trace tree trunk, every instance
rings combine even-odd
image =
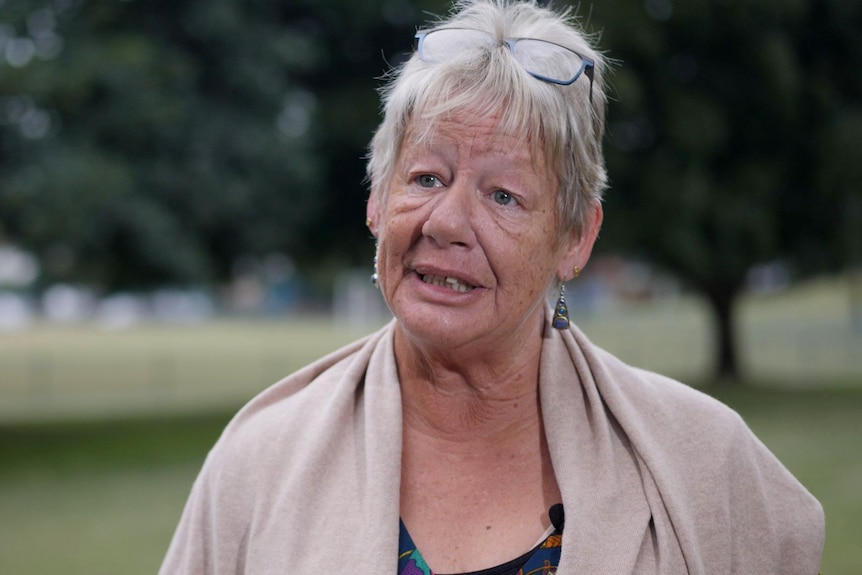
[[[716,323],[715,360],[713,382],[720,384],[737,384],[741,382],[736,343],[736,324],[734,314],[738,291],[734,288],[719,288],[706,291]]]

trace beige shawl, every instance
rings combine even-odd
[[[591,344],[576,328],[567,331],[545,330],[540,372],[540,397],[550,452],[567,516],[558,575],[636,574],[817,574],[824,540],[824,518],[820,505],[753,435],[737,414],[698,391],[657,375],[632,368]],[[393,350],[393,324],[322,359],[268,388],[239,412],[210,453],[195,484],[161,570],[161,574],[360,574],[395,575],[397,569],[401,432],[401,398]]]

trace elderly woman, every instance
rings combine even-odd
[[[269,388],[236,415],[210,454],[196,483],[161,573],[264,573],[329,574],[522,573],[595,574],[666,573],[817,574],[825,529],[820,505],[760,443],[736,414],[703,394],[670,380],[628,366],[595,346],[569,322],[562,286],[586,266],[602,220],[600,198],[606,179],[601,149],[605,100],[602,59],[568,17],[530,2],[481,0],[459,4],[451,17],[416,35],[417,50],[385,89],[385,117],[371,144],[367,224],[377,243],[375,279],[395,319],[382,330],[321,360]],[[549,289],[558,305],[547,306]]]

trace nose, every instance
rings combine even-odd
[[[437,194],[432,203],[430,212],[422,227],[422,234],[431,239],[439,246],[457,245],[467,247],[471,245],[475,237],[472,222],[472,202],[475,195],[467,183],[455,182]]]

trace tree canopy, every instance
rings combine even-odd
[[[364,153],[379,116],[377,92],[381,76],[410,49],[414,27],[450,6],[442,0],[207,0],[0,0],[0,237],[33,251],[42,263],[41,282],[82,281],[109,291],[172,283],[219,282],[230,276],[235,261],[248,254],[286,253],[303,269],[368,262],[373,247],[364,225]],[[600,250],[626,253],[663,266],[711,301],[719,330],[718,374],[735,377],[733,306],[753,265],[781,260],[799,276],[860,264],[862,217],[862,73],[862,4],[856,0],[610,0],[577,6],[583,23],[615,63],[606,150],[611,180]]]
[[[330,258],[345,264],[370,256],[372,248],[356,249],[364,218],[364,149],[377,122],[376,81],[410,44],[418,10],[408,2],[274,2],[258,0],[155,0],[141,3],[106,0],[24,0],[0,5],[0,151],[0,233],[38,253],[44,267],[43,281],[86,281],[110,290],[169,282],[190,283],[223,280],[241,255],[282,252],[308,267]]]
[[[862,224],[862,170],[856,156],[862,147],[862,39],[858,33],[862,21],[862,6],[859,2],[694,0],[682,3],[652,0],[641,6],[623,0],[596,5],[593,17],[602,32],[602,42],[621,63],[613,80],[616,90],[606,150],[612,181],[605,232],[609,245],[661,265],[706,297],[713,309],[717,327],[717,377],[734,379],[740,375],[735,350],[734,305],[753,266],[779,260],[790,267],[795,277],[836,270],[853,262],[862,263],[858,231]],[[627,14],[626,10],[644,11],[638,18]]]

